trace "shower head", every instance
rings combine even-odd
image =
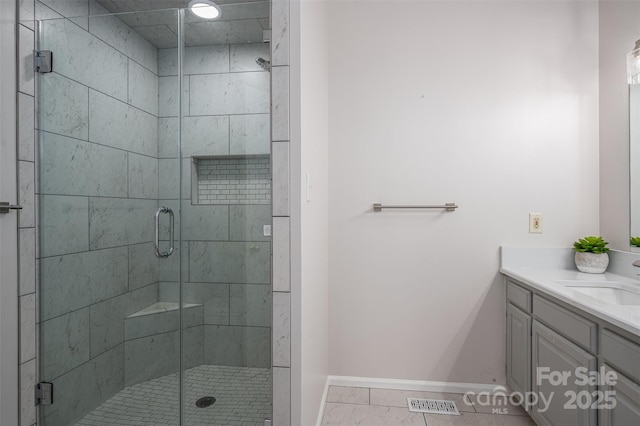
[[[262,69],[266,71],[270,71],[271,67],[271,62],[262,58],[263,57],[257,57],[255,60],[255,61]]]

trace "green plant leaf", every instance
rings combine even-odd
[[[588,236],[579,239],[573,244],[574,249],[578,252],[590,252],[600,254],[608,252],[609,248],[606,247],[609,243],[603,240],[602,236]],[[640,243],[640,237],[637,242]]]

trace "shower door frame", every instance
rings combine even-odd
[[[277,113],[278,128],[287,127],[287,132],[275,130],[276,134],[272,139],[272,163],[279,164],[278,168],[272,168],[272,180],[281,187],[273,189],[273,196],[287,201],[286,208],[273,207],[272,233],[277,236],[277,241],[272,241],[274,259],[278,259],[278,267],[275,267],[272,257],[272,288],[277,281],[279,288],[274,288],[273,313],[288,318],[286,324],[273,325],[273,343],[280,342],[279,348],[273,348],[274,353],[279,350],[282,355],[277,362],[272,354],[273,389],[272,396],[279,395],[272,401],[273,407],[272,413],[274,424],[287,425],[293,420],[300,418],[299,394],[300,386],[300,372],[299,357],[291,358],[291,344],[299,348],[299,312],[293,319],[291,310],[292,304],[295,311],[299,311],[299,277],[295,270],[291,271],[291,253],[295,256],[295,263],[299,264],[299,257],[293,247],[299,247],[299,218],[299,207],[289,208],[289,200],[298,203],[299,197],[295,191],[291,192],[289,184],[299,187],[299,179],[295,177],[297,172],[290,176],[289,142],[291,138],[299,138],[299,114],[291,115],[293,136],[289,137],[289,73],[290,63],[299,61],[299,51],[294,48],[290,50],[290,43],[298,46],[299,30],[299,5],[292,6],[289,0],[276,0],[271,2],[272,39],[271,52],[272,65],[276,69],[274,73],[279,75],[276,81],[272,81],[271,97],[272,101],[271,114]],[[21,393],[20,400],[23,414],[35,418],[37,408],[33,403],[33,392]],[[296,143],[291,150],[291,172],[299,171],[299,148]],[[23,388],[33,386],[31,379],[21,374],[20,383]],[[20,43],[20,58],[31,54],[30,47]],[[28,75],[30,71],[20,68],[20,74],[23,79],[32,80]],[[25,337],[24,331],[25,317],[28,321],[28,315],[21,315],[23,325],[20,331],[21,338]],[[293,76],[298,75],[295,81],[291,80],[292,88],[299,87],[299,70]],[[21,22],[25,22],[34,17],[20,14]],[[296,299],[291,299],[292,291],[297,294]],[[292,107],[299,105],[297,101],[292,100]],[[276,293],[279,298],[279,306],[276,306]],[[41,357],[37,353],[35,362]],[[34,331],[27,331],[27,337]],[[36,368],[36,382],[39,372]],[[292,271],[296,278],[292,279]],[[291,322],[294,326],[292,331]]]
[[[176,359],[178,367],[177,371],[179,379],[177,384],[178,388],[176,394],[178,401],[178,406],[175,413],[177,419],[180,425],[184,424],[184,420],[183,416],[185,404],[183,400],[183,356],[184,352],[183,341],[183,314],[182,291],[183,287],[182,272],[182,263],[179,259],[178,264],[178,274],[179,278],[178,307],[179,315],[177,316],[178,344],[180,348],[178,356]],[[40,74],[34,71],[36,86],[35,91],[36,95],[35,110],[37,124],[36,127],[36,182],[41,181],[41,171],[43,155],[43,151],[42,142],[43,134],[48,132],[42,122],[44,114],[42,109],[45,96],[42,92]],[[116,18],[123,13],[110,13],[106,14],[97,14],[78,17],[58,17],[36,21],[34,21],[35,45],[35,50],[40,50],[42,41],[47,36],[43,34],[43,23],[68,21],[77,23],[73,20],[85,18],[89,20],[94,19],[115,17]],[[158,14],[165,12],[169,13],[174,12],[176,20],[175,24],[179,31],[176,35],[178,64],[179,72],[182,72],[181,54],[184,47],[182,44],[182,31],[183,25],[184,9],[158,9],[139,12],[139,13]],[[175,141],[179,155],[181,155],[182,149],[182,123],[183,119],[182,108],[182,80],[179,78],[178,106],[179,110],[177,119],[178,121],[178,130],[177,137]],[[41,383],[42,365],[42,357],[41,342],[43,335],[43,328],[41,325],[37,334],[38,346],[36,358],[36,383]],[[39,402],[36,399],[34,406],[39,424],[44,421],[44,416],[41,410],[48,404]],[[178,189],[179,193],[178,197],[181,201],[182,195],[182,164],[179,160],[180,165],[177,172]],[[40,230],[42,226],[42,217],[45,210],[43,206],[44,203],[40,202],[39,205],[37,229]],[[40,273],[39,284],[37,287],[38,294],[42,294],[40,288],[46,279],[44,275],[44,268],[40,267]],[[47,195],[43,192],[43,185],[39,184],[40,192],[34,194],[38,200]],[[43,232],[39,232],[39,241],[36,243],[41,247],[43,243]],[[92,90],[102,94],[108,95],[91,86],[87,86],[90,94]],[[177,243],[181,246],[182,240],[182,233],[180,231],[179,236]],[[126,101],[113,97],[131,107],[130,100]],[[159,194],[155,197],[156,205],[160,205],[160,198]],[[125,89],[128,93],[128,81],[123,83],[119,82],[116,84],[124,84]],[[153,216],[150,211],[148,218],[149,223],[153,222]],[[179,200],[177,213],[180,214],[180,208],[182,204]],[[118,50],[118,52],[126,57],[128,62],[131,58]],[[55,59],[53,62],[53,72],[56,73]],[[165,260],[170,256],[157,256],[162,257],[159,261]],[[88,28],[78,25],[85,31],[89,32]],[[181,228],[182,221],[178,220],[179,231]],[[40,263],[44,257],[40,257],[35,260]],[[41,305],[37,305],[35,309],[42,310]],[[158,170],[158,181],[161,177],[160,170]],[[89,195],[89,197],[102,197],[99,195]],[[141,108],[135,107],[146,113],[151,114]],[[118,49],[105,42],[108,45],[113,49]],[[69,78],[62,74],[58,74],[65,78]],[[42,325],[42,319],[37,323]],[[158,280],[161,279],[159,270]],[[106,146],[99,143],[98,146]],[[39,302],[43,303],[41,297]],[[36,391],[36,398],[39,391]],[[173,252],[173,257],[177,254]],[[128,387],[125,382],[124,387]],[[53,398],[54,403],[57,398]],[[87,139],[91,139],[88,135]],[[55,51],[53,55],[55,58]],[[99,38],[91,33],[95,37]]]

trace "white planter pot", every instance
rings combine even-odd
[[[609,257],[607,253],[598,254],[587,252],[575,252],[575,262],[578,269],[580,272],[599,274],[605,272],[608,266],[609,262]]]

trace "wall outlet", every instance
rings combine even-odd
[[[530,213],[529,216],[529,233],[543,233],[543,214],[541,213]]]

